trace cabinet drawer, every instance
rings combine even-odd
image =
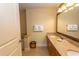
[[[60,56],[60,54],[58,52],[49,39],[47,39],[47,41],[49,53],[51,56]]]

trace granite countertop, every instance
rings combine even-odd
[[[68,41],[69,39],[70,38],[63,37],[62,41],[61,39],[58,35],[57,37],[57,34],[49,33],[47,35],[48,38],[57,50],[60,54],[62,56],[67,56],[67,51],[69,50],[73,50],[79,52],[79,46],[75,45],[75,44]]]

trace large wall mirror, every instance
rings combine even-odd
[[[74,7],[71,9],[67,11],[65,11],[57,15],[57,32],[65,35],[69,37],[75,38],[74,39],[74,40],[79,42],[79,6],[75,6],[77,7]]]

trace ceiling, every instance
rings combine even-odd
[[[35,7],[39,7],[52,8],[56,8],[61,4],[59,3],[20,3],[19,6],[20,4],[20,9],[31,8]]]

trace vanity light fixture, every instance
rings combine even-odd
[[[68,10],[63,11],[66,12],[68,12]]]
[[[57,13],[66,12],[73,9],[75,6],[79,6],[79,4],[75,3],[64,3],[59,7],[58,11],[59,12]]]
[[[72,7],[67,10],[71,10],[75,7]]]
[[[62,3],[57,12],[59,13],[63,12],[66,8],[64,5],[64,3]]]
[[[62,9],[60,9],[59,8],[58,13],[62,12]]]
[[[75,4],[73,3],[66,3],[66,7],[70,7],[71,6]]]
[[[61,9],[64,10],[67,8],[64,6],[62,6]]]
[[[75,7],[79,6],[79,3],[77,3],[76,2]]]

